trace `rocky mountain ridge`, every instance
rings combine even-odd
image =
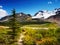
[[[17,17],[18,22],[19,21],[23,21],[24,22],[27,18],[31,17],[31,19],[38,19],[43,20],[41,19],[51,22],[55,22],[59,24],[60,24],[60,8],[59,8],[57,9],[56,9],[52,11],[48,11],[46,10],[42,11],[38,11],[33,17],[29,14],[21,13],[16,13]],[[8,15],[10,16],[6,16],[0,19],[0,22],[4,22],[10,20],[8,19],[12,18],[12,15]]]
[[[23,21],[32,16],[29,14],[20,13],[16,13],[17,17],[16,17],[18,21]],[[6,16],[0,19],[0,22],[4,22],[7,21],[12,18],[12,15],[8,15],[10,16]]]

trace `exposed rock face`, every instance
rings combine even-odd
[[[29,14],[20,13],[16,13],[17,17],[15,18],[19,21],[24,21],[28,18],[32,16]],[[12,15],[8,15],[10,16],[6,16],[0,19],[0,22],[4,22],[7,21],[12,18]]]
[[[56,9],[58,8],[54,9],[56,10],[50,11],[45,10],[47,11],[40,11],[35,14],[32,18],[33,19],[38,20],[38,19],[51,22],[56,22],[54,23],[60,24],[60,8]]]
[[[50,22],[54,22],[60,24],[60,15],[53,15],[55,16],[50,16],[49,18],[45,19]]]
[[[46,19],[47,20],[51,22],[54,22],[60,24],[60,8],[55,10],[58,10],[56,11],[56,15],[51,16]]]
[[[17,20],[20,21],[24,21],[28,18],[32,16],[31,15],[22,13],[17,13]]]
[[[29,21],[30,20],[30,16],[32,19],[33,20],[41,21],[45,21],[54,22],[60,24],[60,8],[54,10],[52,11],[43,10],[45,11],[38,11],[32,18],[31,15],[30,14],[18,13],[16,13],[17,17],[16,18],[17,20],[22,22],[26,21],[27,17]],[[10,16],[6,16],[0,19],[0,22],[3,22],[7,21],[12,18],[12,15],[8,15]]]

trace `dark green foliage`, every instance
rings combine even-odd
[[[12,12],[12,17],[9,21],[9,26],[11,30],[11,31],[8,32],[10,36],[10,45],[17,43],[17,37],[19,29],[19,24],[17,20],[16,19],[17,15],[15,13],[15,9],[13,9]]]

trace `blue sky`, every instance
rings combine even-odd
[[[10,14],[12,9],[15,8],[16,10],[16,12],[24,12],[24,13],[33,15],[40,10],[54,10],[55,8],[59,8],[60,6],[60,0],[0,0],[0,6],[3,6],[4,11],[5,10]]]

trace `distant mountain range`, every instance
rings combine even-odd
[[[40,18],[44,17],[44,19],[45,19],[53,15],[56,15],[57,9],[56,9],[52,11],[45,10],[39,11],[31,18]]]
[[[28,18],[32,16],[29,14],[25,14],[21,12],[22,13],[16,13],[17,17],[16,17],[18,21],[24,21]],[[8,15],[10,16],[6,16],[0,19],[0,22],[5,22],[12,18],[12,15]]]
[[[41,19],[51,22],[55,22],[59,24],[60,22],[60,8],[56,9],[52,10],[54,11],[46,11],[48,10],[38,11],[33,17],[29,14],[21,13],[16,13],[17,17],[17,20],[20,21],[24,21],[28,18],[31,17],[31,19],[38,19],[43,20]],[[7,21],[12,18],[12,15],[8,15],[10,16],[6,16],[0,19],[0,22],[4,22]]]
[[[60,8],[57,8],[52,11],[42,10],[44,11],[39,11],[31,18],[34,19],[38,19],[39,17],[40,20],[43,19],[50,22],[54,22],[60,24]]]

